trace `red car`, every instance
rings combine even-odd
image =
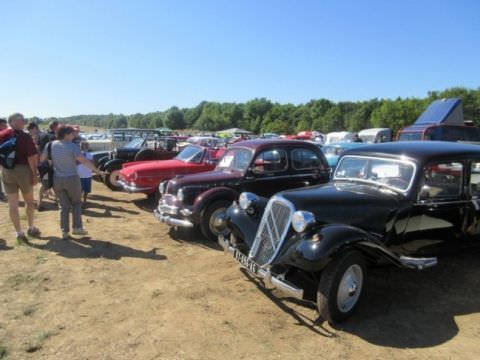
[[[225,151],[225,147],[207,147],[196,145],[189,145],[184,149],[174,158],[170,160],[162,160],[131,162],[124,164],[119,176],[119,183],[125,191],[130,193],[141,192],[154,197],[158,192],[158,186],[162,181],[171,179],[178,175],[192,174],[207,171],[213,170]]]

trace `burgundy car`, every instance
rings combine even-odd
[[[225,148],[200,146],[201,145],[190,145],[185,148],[174,158],[170,160],[159,160],[132,162],[124,164],[119,176],[118,182],[124,190],[131,193],[140,192],[144,193],[150,196],[155,196],[158,192],[158,186],[163,181],[171,179],[178,175],[182,175],[191,174],[208,171],[214,169],[219,159],[225,151]]]
[[[216,241],[218,235],[223,233],[227,230],[223,221],[226,209],[237,199],[240,193],[245,191],[254,192],[268,197],[280,191],[304,186],[325,183],[329,178],[328,164],[322,152],[318,146],[309,142],[293,140],[269,140],[264,139],[240,142],[233,145],[227,150],[214,171],[177,177],[160,185],[161,199],[154,215],[161,221],[171,226],[191,228],[198,224],[205,237]]]

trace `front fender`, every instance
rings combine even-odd
[[[210,189],[198,195],[195,199],[192,210],[194,220],[198,222],[201,218],[204,212],[208,205],[216,201],[220,200],[233,201],[237,199],[239,195],[237,191],[227,187],[215,187],[217,188]]]
[[[101,157],[97,162],[96,167],[103,171],[105,168],[105,164],[110,160],[110,156],[108,155]]]
[[[226,219],[228,226],[235,237],[237,241],[241,241],[247,245],[249,249],[253,246],[254,239],[261,220],[261,213],[259,213],[252,215],[247,214],[244,210],[240,208],[238,204],[235,202],[227,209]]]
[[[110,171],[109,169],[121,168],[122,163],[126,163],[126,160],[120,159],[113,159],[108,161],[104,164],[104,168],[106,172]]]
[[[363,250],[369,252],[374,252],[371,248],[363,246],[363,243],[373,243],[377,246],[381,246],[377,238],[366,232],[361,229],[352,226],[340,224],[329,224],[307,234],[300,236],[298,240],[277,259],[274,263],[289,265],[296,267],[309,272],[316,272],[321,271],[336,253],[343,248],[347,246],[358,246]]]

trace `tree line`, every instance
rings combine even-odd
[[[273,132],[281,134],[290,134],[305,130],[316,130],[324,133],[343,130],[354,131],[374,127],[389,127],[395,131],[402,127],[413,123],[432,101],[443,98],[456,97],[463,99],[465,119],[473,121],[475,125],[480,126],[480,88],[474,89],[456,87],[440,91],[431,91],[423,98],[374,99],[354,102],[350,101],[333,102],[327,99],[312,100],[306,103],[297,105],[276,103],[264,98],[256,98],[244,103],[224,103],[204,101],[192,108],[180,108],[173,106],[167,110],[143,114],[124,115],[120,114],[96,115],[81,115],[59,118],[59,122],[103,128],[122,128],[126,127],[149,128],[167,127],[175,130],[192,129],[200,131],[215,131],[235,127],[246,129],[258,133]],[[49,121],[54,118],[48,118],[43,121]]]

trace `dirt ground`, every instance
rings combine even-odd
[[[16,247],[5,204],[0,202],[0,359],[239,359],[330,359],[476,359],[480,358],[480,253],[470,253],[442,259],[437,267],[421,272],[406,271],[388,267],[371,269],[364,299],[357,314],[340,327],[333,328],[317,320],[314,306],[283,298],[280,292],[266,290],[242,271],[232,258],[223,254],[216,245],[203,240],[199,234],[193,233],[171,237],[167,226],[158,223],[151,214],[152,205],[143,196],[112,192],[96,182],[90,206],[84,211],[84,222],[91,236],[68,241],[61,241],[56,209],[50,204],[49,209],[38,214],[38,224],[43,232],[43,239],[33,241],[32,246]]]

